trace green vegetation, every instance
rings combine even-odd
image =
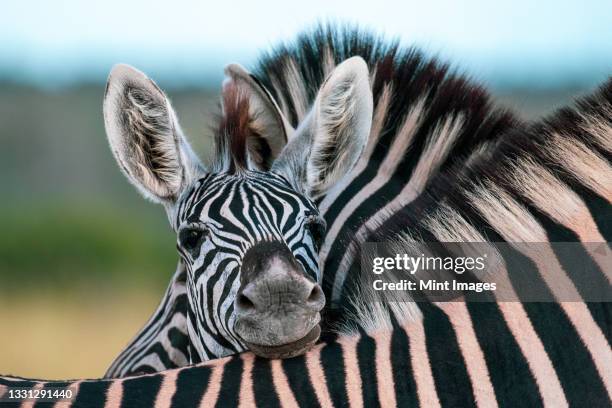
[[[61,293],[83,291],[83,287],[123,288],[127,286],[164,288],[175,268],[178,257],[175,248],[175,237],[169,226],[163,207],[146,202],[121,174],[107,145],[102,116],[103,85],[49,91],[6,84],[0,84],[0,236],[0,295],[22,289],[43,288]],[[204,90],[183,90],[170,93],[184,129],[198,152],[205,158],[210,150],[210,117],[215,111],[218,97]]]
[[[160,207],[158,217],[123,212],[116,208],[103,207],[99,204],[73,205],[67,206],[47,205],[38,207],[25,205],[18,208],[6,208],[0,211],[0,223],[2,230],[0,237],[0,284],[3,289],[38,287],[55,288],[59,290],[74,289],[87,281],[113,286],[144,283],[154,286],[165,286],[175,268],[178,257],[175,248],[175,238]]]

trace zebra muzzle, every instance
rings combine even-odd
[[[321,287],[312,277],[308,276],[284,243],[276,242],[263,242],[252,247],[244,257],[241,270],[241,285],[237,293],[234,305],[235,315],[234,330],[246,347],[260,356],[270,358],[286,358],[298,355],[310,348],[319,338],[321,331],[319,324],[321,319],[320,313],[325,304],[325,296]]]

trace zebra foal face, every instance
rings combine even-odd
[[[306,118],[294,128],[287,120],[271,94],[252,76],[237,64],[228,66],[222,94],[222,115],[216,135],[214,162],[205,167],[196,157],[182,133],[170,102],[157,85],[139,71],[124,65],[117,65],[111,73],[105,94],[104,108],[105,124],[111,148],[120,167],[130,181],[147,197],[164,205],[177,239],[179,253],[186,269],[189,306],[187,324],[194,361],[205,360],[249,349],[264,357],[281,358],[300,354],[314,344],[320,335],[320,313],[325,303],[318,260],[318,248],[324,238],[325,225],[314,202],[350,171],[365,146],[371,125],[372,100],[366,63],[360,58],[350,58],[335,68],[323,85]]]
[[[228,350],[242,350],[245,346],[263,356],[276,357],[295,355],[308,348],[319,336],[320,312],[326,302],[320,284],[321,276],[319,270],[317,253],[325,228],[325,224],[312,201],[294,190],[282,177],[268,172],[245,171],[238,173],[221,173],[209,174],[196,182],[185,197],[179,200],[177,218],[179,251],[188,271],[189,299],[202,316],[190,315],[195,333],[207,333],[206,341],[201,345],[208,355],[227,354]]]

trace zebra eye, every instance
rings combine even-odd
[[[180,246],[191,254],[191,255],[196,256],[202,242],[206,236],[208,232],[206,229],[200,226],[191,226],[182,229],[179,233],[179,242]]]
[[[306,228],[310,234],[313,240],[315,247],[316,251],[319,251],[321,247],[325,233],[326,226],[324,221],[319,218],[315,218],[313,217],[308,220],[306,224]]]

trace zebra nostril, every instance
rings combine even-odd
[[[246,311],[255,310],[255,305],[246,295],[242,294],[240,294],[237,299],[236,303],[237,307],[243,311]]]
[[[324,304],[325,300],[324,294],[321,288],[318,284],[315,284],[312,289],[307,299],[307,304],[317,307],[322,303]]]

